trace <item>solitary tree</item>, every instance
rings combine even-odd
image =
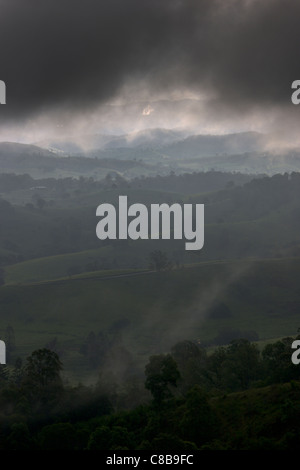
[[[161,354],[161,355],[150,356],[149,362],[146,366],[145,371],[146,379],[145,386],[151,393],[156,403],[159,404],[173,396],[172,387],[176,387],[180,376],[176,362],[170,354],[165,355]]]
[[[10,360],[12,351],[15,351],[16,347],[15,335],[13,327],[9,325],[6,329],[5,332],[5,342],[6,346],[7,360]]]
[[[51,400],[56,397],[62,391],[62,382],[60,376],[60,372],[62,369],[62,365],[57,354],[53,351],[45,348],[34,351],[27,359],[27,363],[25,367],[24,384],[29,393],[30,396],[34,397],[38,400],[47,401]]]
[[[161,271],[167,269],[171,267],[171,262],[168,258],[166,253],[165,253],[160,250],[156,250],[150,253],[150,268],[154,269],[157,271]]]
[[[37,204],[38,209],[43,210],[44,206],[45,208],[46,202],[43,198],[39,197],[38,197],[36,201],[36,206]]]

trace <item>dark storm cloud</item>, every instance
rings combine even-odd
[[[89,109],[113,97],[128,80],[144,80],[151,90],[161,92],[184,86],[215,92],[216,102],[228,106],[228,111],[249,106],[287,103],[290,99],[290,86],[292,81],[300,77],[299,47],[300,41],[300,29],[298,23],[300,15],[300,2],[293,0],[238,0],[42,0],[0,0],[0,39],[1,79],[7,83],[7,106],[1,108],[1,117],[22,118],[36,112],[45,112],[53,107],[68,109]]]

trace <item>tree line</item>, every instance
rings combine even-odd
[[[294,338],[285,338],[268,344],[260,351],[257,345],[244,339],[233,340],[229,345],[216,348],[210,353],[196,342],[182,341],[174,345],[169,353],[153,355],[148,359],[143,376],[133,376],[124,384],[110,384],[101,374],[95,386],[71,385],[64,383],[62,376],[63,365],[57,353],[46,348],[34,351],[23,364],[18,358],[14,367],[0,366],[0,396],[1,450],[133,450],[192,451],[207,449],[295,449],[300,435],[300,426],[297,417],[300,412],[300,392],[299,369],[291,361],[291,344]],[[140,390],[142,395],[142,402],[138,396]]]

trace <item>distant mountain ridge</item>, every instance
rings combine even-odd
[[[153,129],[148,129],[121,135],[95,134],[85,135],[66,139],[46,140],[36,143],[38,146],[58,152],[63,152],[77,154],[84,154],[96,150],[101,150],[122,148],[151,147],[159,147],[163,145],[168,145],[186,138],[189,133],[185,131],[155,128]]]
[[[264,150],[268,140],[268,136],[255,132],[244,132],[222,135],[196,135],[190,136],[181,141],[169,145],[164,147],[164,150],[167,155],[178,158],[189,158],[215,156],[221,154],[225,155],[228,154],[232,155],[249,152],[260,152]]]
[[[81,136],[70,139],[46,140],[35,144],[43,148],[49,149],[57,153],[86,154],[88,155],[97,151],[103,151],[111,149],[149,148],[160,150],[166,155],[178,158],[188,158],[200,156],[212,156],[218,154],[237,154],[246,152],[263,151],[268,141],[269,137],[263,134],[256,132],[246,132],[221,135],[207,135],[205,134],[191,135],[187,131],[181,130],[158,129],[149,129],[122,135],[108,135],[94,134]]]
[[[142,131],[120,136],[104,135],[89,135],[78,137],[77,141],[61,140],[50,142],[57,147],[42,148],[36,145],[11,142],[0,142],[0,171],[21,174],[27,173],[34,178],[38,179],[50,177],[58,178],[86,176],[99,180],[103,178],[112,171],[116,171],[127,179],[143,176],[167,175],[171,173],[177,174],[206,171],[213,169],[226,172],[232,172],[236,171],[249,174],[262,173],[269,174],[300,171],[300,149],[273,153],[265,150],[273,137],[255,132],[246,132],[221,135],[186,135],[186,131],[161,129],[149,129]],[[83,151],[82,146],[89,150]],[[43,145],[51,143],[45,141]]]
[[[4,157],[10,158],[15,156],[26,155],[32,155],[30,156],[36,155],[44,157],[52,157],[54,156],[53,152],[49,151],[48,149],[42,148],[36,145],[31,144],[27,144],[12,142],[0,142],[0,158],[3,162]]]

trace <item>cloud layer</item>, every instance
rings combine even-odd
[[[1,108],[0,120],[4,123],[60,113],[88,113],[118,97],[126,100],[151,99],[157,96],[173,96],[176,91],[191,91],[205,101],[205,115],[212,120],[217,116],[227,118],[246,113],[260,113],[266,109],[275,120],[287,112],[292,121],[299,114],[290,102],[292,81],[300,77],[299,53],[300,33],[298,22],[300,15],[300,3],[293,0],[200,0],[60,0],[0,0],[0,27],[1,79],[7,83],[7,106]]]

